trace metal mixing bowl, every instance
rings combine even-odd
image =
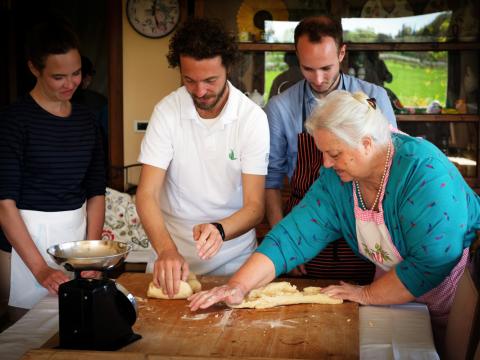
[[[62,265],[69,271],[74,271],[93,270],[102,271],[111,269],[124,260],[132,248],[132,246],[123,242],[108,240],[86,240],[82,241],[69,242],[52,246],[47,249],[47,253],[51,256],[58,265]]]

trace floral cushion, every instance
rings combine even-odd
[[[145,250],[150,248],[150,244],[143,228],[141,224],[137,213],[135,204],[132,198],[129,194],[120,192],[110,188],[106,188],[106,206],[105,221],[101,239],[108,240],[115,240],[129,243],[133,245],[133,250]]]

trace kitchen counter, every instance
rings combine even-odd
[[[146,289],[152,275],[136,273],[126,273],[117,280],[138,298],[139,314],[133,330],[144,337],[116,352],[98,352],[52,349],[59,337],[55,336],[45,344],[46,340],[58,331],[58,315],[55,296],[47,296],[20,321],[0,335],[0,359],[17,359],[27,350],[44,345],[40,350],[30,350],[24,355],[24,359],[81,359],[86,358],[112,359],[119,356],[129,359],[199,359],[214,358],[218,359],[235,357],[247,359],[272,358],[280,359],[291,358],[303,359],[336,358],[379,358],[392,359],[401,358],[413,353],[421,355],[423,359],[438,359],[433,343],[428,313],[424,305],[410,304],[389,307],[363,306],[359,308],[357,304],[348,302],[338,305],[301,304],[260,310],[248,309],[231,309],[221,304],[206,310],[190,312],[185,300],[146,299]],[[221,284],[226,278],[210,277],[200,277],[205,289]],[[300,287],[318,285],[320,281],[288,279]]]
[[[139,316],[133,330],[141,334],[144,338],[125,347],[125,351],[145,352],[165,355],[204,356],[216,357],[220,356],[247,357],[316,359],[327,354],[344,359],[358,358],[359,345],[358,328],[358,304],[349,302],[335,305],[302,304],[291,306],[284,306],[267,309],[232,309],[223,304],[218,304],[208,309],[191,312],[185,300],[162,300],[146,298],[146,291],[152,275],[131,273],[123,275],[117,280],[139,298]],[[199,278],[205,290],[226,283],[226,278],[204,276]],[[300,288],[319,284],[312,280],[290,280]]]
[[[141,339],[121,348],[120,352],[190,357],[242,357],[316,359],[327,355],[343,359],[355,359],[359,357],[358,316],[358,304],[349,302],[336,305],[303,304],[265,309],[232,309],[223,304],[217,304],[208,309],[191,312],[185,300],[172,300],[150,299],[146,296],[148,285],[151,280],[151,274],[135,273],[124,273],[117,280],[136,297],[138,306],[137,320],[133,327],[134,332],[143,335]],[[223,277],[199,276],[203,290],[226,283],[227,278]],[[319,285],[314,280],[289,279],[301,289],[306,286]],[[46,346],[52,347],[58,344],[56,338]]]

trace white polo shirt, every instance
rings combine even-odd
[[[268,163],[269,141],[269,131],[267,118],[263,110],[228,82],[229,96],[218,120],[209,129],[200,119],[190,95],[183,86],[167,96],[155,106],[144,138],[142,142],[139,162],[167,170],[161,201],[166,226],[179,251],[189,264],[191,270],[199,274],[214,273],[227,275],[233,273],[240,265],[238,259],[243,263],[256,247],[256,237],[254,229],[237,238],[225,242],[219,252],[211,260],[202,260],[197,256],[193,234],[194,224],[214,222],[229,216],[243,206],[242,189],[242,174],[266,175]]]

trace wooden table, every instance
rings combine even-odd
[[[119,350],[125,358],[138,359],[147,359],[229,358],[233,357],[251,359],[257,358],[312,359],[355,359],[359,357],[358,314],[358,304],[349,302],[338,305],[303,304],[264,309],[231,309],[220,303],[208,309],[195,312],[190,311],[185,300],[170,300],[148,299],[145,294],[152,274],[134,273],[125,273],[117,280],[138,298],[138,318],[132,329],[143,338]],[[73,353],[75,359],[89,358],[94,354],[95,358],[108,359],[119,352],[94,352],[41,349],[27,353],[25,359],[72,359]],[[204,276],[199,278],[204,290],[224,283],[227,278]],[[318,281],[300,279],[296,280],[288,279],[300,289],[306,286],[319,285]]]

